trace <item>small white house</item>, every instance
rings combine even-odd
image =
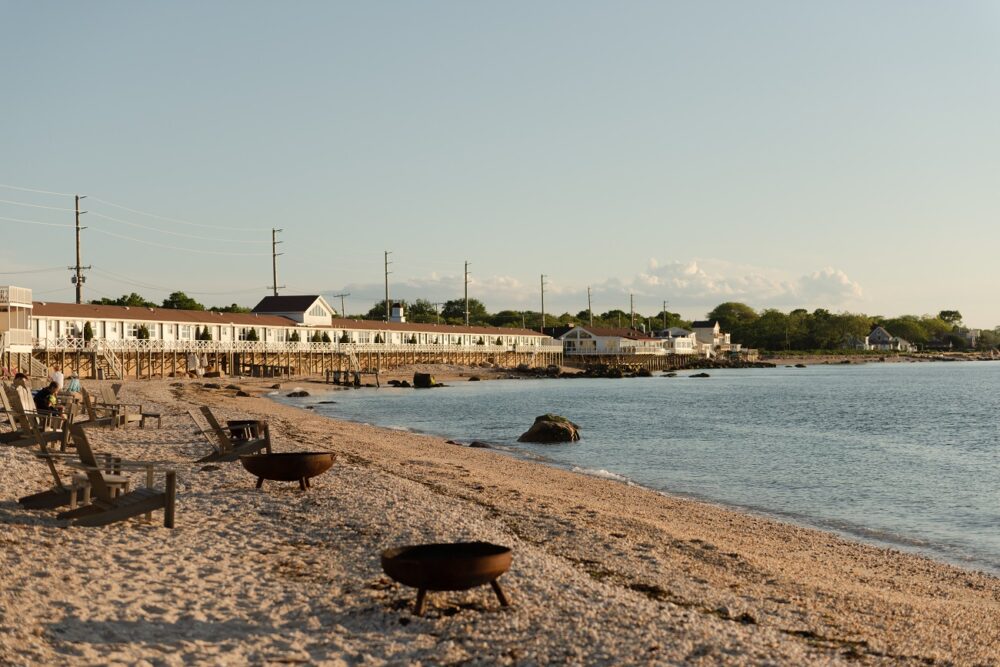
[[[731,335],[722,331],[718,321],[696,321],[691,324],[701,351],[710,356],[720,352],[728,352],[732,350]]]
[[[32,342],[31,319],[33,307],[32,300],[32,293],[30,289],[11,286],[0,286],[0,353],[5,352],[22,354],[32,352]]]
[[[665,350],[670,354],[690,355],[699,353],[699,347],[696,333],[679,327],[673,327],[653,332],[654,337],[660,340]]]
[[[252,312],[258,314],[285,317],[301,324],[315,326],[329,325],[337,313],[325,300],[321,295],[292,295],[290,296],[268,296],[261,300],[254,308]]]
[[[913,346],[907,341],[901,338],[894,336],[881,326],[876,326],[866,338],[866,345],[865,349],[872,350],[897,351],[910,351]]]
[[[661,341],[639,330],[626,328],[610,328],[583,326],[574,326],[564,333],[555,337],[563,342],[564,355],[661,355],[666,353]]]

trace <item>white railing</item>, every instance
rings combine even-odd
[[[0,304],[6,305],[13,304],[30,307],[32,306],[32,289],[9,286],[0,286]]]
[[[273,342],[251,341],[190,341],[135,339],[86,341],[78,337],[34,339],[35,349],[54,351],[77,351],[101,353],[110,352],[137,352],[220,353],[242,352],[275,353],[349,353],[398,352],[437,353],[448,352],[483,353],[516,352],[530,353],[534,352],[561,353],[563,349],[561,344],[518,345],[474,344],[470,345],[464,344],[356,343]]]
[[[649,355],[665,355],[669,352],[662,348],[636,348],[628,347],[615,350],[577,349],[567,348],[563,351],[566,356],[626,356]]]
[[[33,346],[33,338],[29,330],[11,329],[0,333],[4,338],[4,345],[8,347],[17,346]]]

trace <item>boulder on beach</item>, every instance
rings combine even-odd
[[[240,390],[236,392],[235,396],[240,397],[252,397],[252,395],[246,391]]]
[[[652,372],[647,368],[640,368],[636,373],[636,377],[652,377]]]
[[[795,368],[804,368],[808,367],[804,364],[800,363],[796,364],[795,363]]]
[[[412,386],[416,388],[431,388],[437,385],[433,376],[428,373],[423,373],[415,372],[413,378]]]
[[[553,414],[546,414],[538,417],[530,428],[518,438],[519,442],[549,443],[572,442],[580,440],[579,426],[564,417]]]
[[[307,397],[310,395],[307,391],[301,390],[297,390],[299,391],[294,391],[287,394],[287,397],[292,397],[296,398],[303,397]]]
[[[479,448],[492,449],[492,446],[487,443],[479,441],[472,441],[469,445],[470,448]]]
[[[663,377],[667,377],[669,378],[676,377],[678,373],[674,372],[668,372],[663,374]]]
[[[470,376],[468,379],[468,381],[473,382],[481,381],[481,378],[478,376]]]

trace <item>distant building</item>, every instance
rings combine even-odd
[[[894,336],[882,326],[876,326],[869,334],[865,340],[865,347],[862,349],[871,350],[894,351],[911,351],[914,346],[904,339]]]
[[[613,328],[582,326],[559,328],[553,336],[563,342],[563,353],[568,356],[597,355],[661,355],[666,353],[661,340],[652,337],[640,330],[628,328]]]
[[[721,353],[737,352],[741,349],[741,345],[733,345],[731,341],[731,334],[723,332],[718,321],[694,321],[691,328],[695,334],[699,347],[699,351],[707,356],[714,356]]]
[[[671,328],[654,331],[653,336],[661,341],[664,348],[668,354],[693,355],[699,353],[699,346],[696,333],[692,331],[678,327],[671,327]]]
[[[310,325],[329,325],[332,319],[337,316],[337,312],[320,295],[293,295],[291,296],[269,296],[264,298],[253,308],[252,312],[259,315],[269,315],[285,317],[301,324]]]

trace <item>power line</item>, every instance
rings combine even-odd
[[[220,291],[211,291],[189,290],[184,289],[178,290],[177,286],[169,288],[159,285],[137,281],[122,275],[95,267],[92,270],[96,273],[100,274],[111,281],[145,289],[149,289],[168,292],[181,291],[187,294],[216,295],[257,292],[259,288],[252,288],[232,289]]]
[[[0,216],[0,220],[8,221],[18,223],[57,227],[67,227],[71,228],[75,226],[67,223],[55,223],[30,220]]]
[[[141,239],[120,234],[97,228],[91,228],[91,231],[147,245],[169,249],[196,253],[201,254],[232,256],[239,256],[254,257],[267,256],[271,253],[246,253],[205,250],[183,247],[173,246]],[[73,225],[61,225],[70,227]]]
[[[63,193],[44,190],[4,184],[0,184],[0,188],[4,188],[14,190],[44,194],[71,197],[75,195],[71,193]]]
[[[237,227],[217,225],[209,225],[201,223],[196,223],[184,220],[162,216],[138,210],[92,196],[92,200],[136,214],[174,223],[206,228],[221,229],[232,231],[265,231],[265,228],[257,228]]]
[[[20,202],[12,200],[0,199],[0,203],[10,204],[28,207],[68,212],[73,212],[75,209],[63,207],[57,207],[35,204],[24,202]]]
[[[32,269],[28,270],[10,271],[0,271],[0,275],[26,274],[35,273],[52,272],[65,270],[61,267],[54,267],[56,268]]]
[[[267,243],[267,241],[239,239],[232,239],[208,237],[171,231],[124,220],[92,211],[88,211],[91,216],[114,222],[173,236],[189,238],[208,241],[228,243],[261,244]]]

